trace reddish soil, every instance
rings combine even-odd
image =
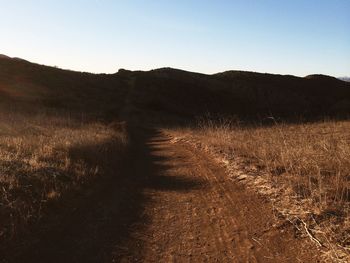
[[[204,153],[180,143],[172,144],[169,138],[160,132],[142,130],[135,138],[129,154],[130,158],[124,162],[123,166],[118,172],[118,176],[101,185],[92,193],[81,199],[72,212],[65,215],[56,223],[55,227],[40,231],[36,239],[10,250],[2,262],[319,262],[316,249],[308,240],[298,238],[292,227],[276,217],[269,201],[246,189],[241,185],[228,179],[224,169]]]

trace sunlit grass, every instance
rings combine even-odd
[[[349,235],[350,231],[349,211],[350,203],[350,121],[326,121],[314,123],[299,123],[295,124],[277,123],[274,119],[270,125],[243,125],[238,121],[224,120],[220,121],[200,120],[198,127],[170,129],[167,131],[175,136],[205,147],[218,156],[225,158],[225,163],[232,162],[234,169],[243,169],[237,172],[248,173],[256,189],[261,181],[258,177],[262,176],[268,191],[263,193],[271,198],[274,207],[288,218],[304,218],[321,237],[323,241],[327,243],[335,255],[339,255],[338,248],[348,252],[350,245]],[[235,160],[239,160],[239,165],[235,165]]]
[[[277,124],[266,127],[262,126],[246,127],[226,122],[218,124],[209,121],[201,124],[196,134],[201,140],[215,147],[219,147],[230,154],[235,154],[246,157],[268,171],[276,177],[293,176],[297,194],[307,198],[312,198],[314,202],[324,207],[331,205],[340,205],[350,201],[349,183],[350,175],[350,122],[344,121],[329,121],[316,123],[298,124]]]

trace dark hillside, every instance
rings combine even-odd
[[[142,109],[149,110],[154,114],[161,113],[159,114],[168,113],[175,116],[180,116],[184,118],[190,118],[203,113],[203,111],[221,112],[222,108],[221,101],[225,99],[225,90],[221,82],[210,78],[210,76],[171,69],[165,69],[147,72],[138,73],[134,75],[135,81],[135,88],[134,103]],[[226,103],[231,103],[234,98],[231,97]]]
[[[262,118],[271,116],[288,119],[297,118],[317,119],[325,116],[346,117],[350,110],[350,84],[332,77],[318,75],[314,75],[303,78],[286,75],[278,75],[239,71],[231,71],[210,75],[189,72],[167,68],[145,72],[140,72],[133,74],[136,81],[135,105],[145,110],[149,110],[154,114],[162,114],[167,113],[188,119],[208,113],[216,115],[235,115],[242,118]]]
[[[337,78],[343,81],[350,82],[350,77],[339,77],[341,78]]]
[[[101,117],[111,116],[117,114],[123,102],[126,91],[126,86],[124,78],[114,75],[85,73],[59,69],[59,68],[45,66],[28,62],[24,60],[5,57],[0,57],[0,103],[4,108],[9,106],[15,108],[30,110],[40,109],[44,108],[48,110],[61,110],[78,113],[87,113]]]
[[[332,77],[321,75],[311,75],[303,78],[287,75],[279,75],[240,71],[229,71],[210,75],[169,68],[164,68],[148,71],[135,71],[121,70],[115,74],[94,74],[70,71],[31,63],[20,59],[12,59],[5,56],[0,56],[0,105],[27,107],[31,109],[38,105],[50,109],[58,109],[110,118],[117,115],[124,105],[126,96],[128,102],[136,113],[163,119],[184,120],[190,121],[194,118],[208,113],[223,116],[235,116],[246,119],[265,118],[271,116],[279,118],[292,119],[302,117],[306,119],[319,119],[325,116],[346,118],[350,111],[350,83]]]

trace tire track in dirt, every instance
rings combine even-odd
[[[312,245],[306,240],[300,240],[294,236],[293,227],[282,225],[279,219],[275,218],[268,200],[264,200],[237,183],[230,181],[226,175],[225,170],[212,160],[204,153],[181,143],[172,144],[169,137],[159,134],[148,142],[150,154],[156,158],[158,165],[165,167],[154,179],[152,187],[145,190],[145,195],[153,199],[145,209],[145,213],[150,220],[150,224],[144,229],[150,237],[138,251],[134,251],[122,260],[122,262],[134,262],[137,257],[143,262],[318,262],[317,255],[313,254]],[[164,187],[153,187],[160,181],[165,182]],[[174,184],[171,188],[167,183]]]

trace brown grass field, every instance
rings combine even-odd
[[[221,156],[225,156],[229,160],[243,160],[246,173],[250,166],[253,171],[264,171],[272,188],[274,184],[278,190],[284,187],[284,201],[279,204],[281,209],[289,210],[288,214],[300,216],[304,212],[304,218],[316,229],[323,234],[327,233],[325,242],[335,241],[339,246],[348,247],[350,243],[349,235],[350,231],[349,213],[350,199],[350,121],[334,121],[330,120],[314,123],[285,124],[276,122],[271,126],[253,125],[245,126],[236,121],[213,121],[206,118],[200,120],[197,128],[181,128],[170,132],[175,136],[185,138],[190,141],[199,142],[204,148],[209,149]],[[290,195],[297,203],[298,207],[294,211],[285,195]]]
[[[277,124],[270,127],[241,127],[237,125],[225,124],[217,126],[210,122],[206,124],[202,123],[198,136],[207,143],[216,147],[219,147],[233,154],[237,154],[251,159],[261,167],[271,172],[274,176],[281,177],[291,175],[295,178],[295,189],[297,194],[304,198],[310,198],[322,208],[328,207],[329,205],[343,207],[350,199],[349,179],[350,163],[350,122],[346,121],[324,121],[324,122],[305,124]]]
[[[69,116],[51,116],[44,113],[35,115],[28,115],[8,112],[0,115],[0,157],[1,161],[0,194],[0,230],[0,241],[9,240],[27,229],[29,225],[35,223],[45,215],[46,209],[65,198],[65,194],[71,194],[80,190],[82,186],[107,173],[113,166],[111,155],[117,155],[123,152],[127,143],[126,133],[112,125],[108,125],[94,121],[73,119]]]

